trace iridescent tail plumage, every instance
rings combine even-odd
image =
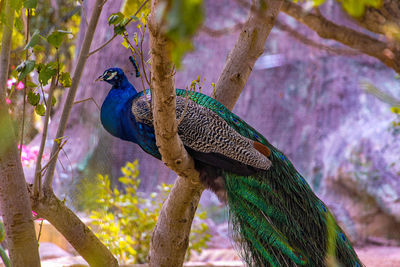
[[[241,176],[228,172],[224,173],[226,192],[227,190],[228,203],[234,236],[241,248],[242,256],[249,266],[313,266],[317,267],[326,266],[346,266],[359,267],[363,266],[341,228],[337,224],[333,216],[321,200],[316,196],[302,176],[298,173],[288,159],[279,151],[269,145],[272,151],[271,155],[272,167],[267,171],[262,171],[250,176]]]

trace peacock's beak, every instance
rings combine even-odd
[[[100,76],[94,81],[104,81],[104,74]]]

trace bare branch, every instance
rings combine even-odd
[[[104,1],[102,0],[96,0],[95,6],[94,6],[90,20],[89,25],[86,31],[83,43],[82,48],[79,55],[78,60],[72,81],[72,84],[69,90],[57,131],[56,138],[59,138],[63,136],[72,107],[73,106],[75,97],[83,70],[87,59],[91,43],[96,29],[97,23],[101,13],[103,7]],[[43,185],[44,188],[51,188],[55,169],[57,160],[54,160],[49,166],[47,171]],[[58,144],[54,142],[51,153],[51,157],[56,155],[58,148]]]
[[[99,47],[98,48],[94,50],[89,52],[87,56],[88,57],[99,51],[109,44],[112,40],[114,40],[117,35],[115,32],[111,39],[107,41]],[[136,12],[135,12],[134,16],[136,16],[149,0],[145,0],[140,6]],[[132,18],[130,18],[126,25],[128,25],[132,20]]]
[[[105,47],[119,35],[115,34],[111,37],[111,38],[99,47],[96,49],[90,52],[87,56],[88,57],[94,54],[99,51]]]
[[[210,36],[214,37],[218,37],[235,32],[241,29],[242,29],[243,25],[242,23],[238,23],[234,25],[235,26],[219,29],[213,29],[207,26],[203,25],[201,29],[199,30]]]
[[[400,106],[400,99],[398,99],[387,93],[378,88],[372,84],[366,81],[362,81],[360,85],[362,89],[364,89],[365,92],[370,94],[374,96],[383,102],[388,104],[392,106]]]
[[[56,76],[53,76],[50,87],[46,106],[46,111],[43,131],[41,141],[40,147],[36,162],[35,173],[34,181],[33,186],[34,195],[38,197],[40,197],[39,196],[41,192],[41,179],[42,175],[41,171],[42,167],[41,166],[41,162],[47,137],[47,132],[52,106],[52,99],[55,87],[56,87],[57,80]],[[44,101],[46,102],[45,98]]]
[[[238,98],[252,70],[257,59],[264,51],[265,42],[272,28],[273,27],[283,1],[281,0],[274,0],[264,1],[268,9],[266,10],[261,10],[257,6],[262,6],[260,1],[253,1],[249,16],[242,29],[239,38],[229,56],[228,57],[223,70],[216,84],[216,99],[226,106],[227,108],[232,109]]]
[[[389,67],[400,73],[400,51],[391,47],[386,43],[347,27],[335,24],[319,14],[308,13],[304,11],[302,7],[287,0],[285,0],[282,6],[282,11],[291,16],[316,32],[321,37],[327,39],[332,39],[337,41],[361,52],[376,58],[381,61]]]
[[[63,202],[57,198],[51,190],[46,190],[43,197],[39,200],[33,196],[33,191],[31,194],[32,207],[39,217],[46,219],[61,233],[82,257],[88,262],[90,266],[97,267],[103,267],[105,266],[114,267],[118,266],[118,262],[106,247],[98,239],[94,234],[71,210],[67,208]]]
[[[333,47],[324,45],[316,42],[311,39],[308,38],[302,34],[290,27],[290,26],[279,21],[276,21],[275,26],[284,31],[288,32],[292,37],[309,46],[328,51],[328,52],[336,54],[352,56],[356,56],[361,54],[360,52],[356,50],[352,50],[344,48]]]

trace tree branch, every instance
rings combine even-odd
[[[157,16],[156,11],[160,1],[153,0],[148,24],[150,33],[151,73],[152,71],[151,83],[151,87],[154,122],[157,144],[164,163],[178,174],[177,180],[167,199],[164,203],[156,226],[153,232],[150,249],[150,266],[182,266],[184,258],[188,245],[188,238],[190,231],[191,225],[203,188],[199,180],[199,173],[195,170],[193,160],[186,151],[177,133],[176,108],[176,97],[174,79],[173,75],[174,67],[170,59],[170,43],[160,30],[161,26],[161,21],[157,21]]]
[[[283,1],[279,0],[257,1],[253,0],[249,16],[242,29],[238,39],[233,49],[228,57],[223,70],[216,84],[216,99],[226,106],[227,108],[232,109],[238,98],[252,70],[257,59],[264,51],[265,42],[272,28],[273,27]],[[263,10],[262,3],[269,8],[267,10]]]
[[[152,98],[154,122],[157,144],[163,160],[171,169],[177,172],[179,176],[168,198],[164,203],[156,226],[153,233],[150,250],[150,266],[182,266],[185,253],[187,249],[191,224],[204,186],[199,183],[199,176],[193,165],[193,161],[184,148],[182,143],[177,134],[176,107],[176,99],[173,75],[173,66],[169,58],[170,46],[169,42],[160,30],[160,24],[155,13],[159,1],[153,0],[149,22],[150,36],[152,79]],[[274,0],[264,1],[269,8],[266,14],[271,14],[270,10],[273,10],[274,17],[260,21],[251,14],[243,27],[242,32],[238,40],[236,55],[232,51],[231,56],[241,62],[246,62],[251,69],[238,69],[236,73],[247,78],[257,58],[262,54],[266,38],[272,27],[279,10],[279,6],[282,1]],[[239,95],[244,86],[244,82],[226,91],[225,94],[232,94]],[[238,97],[226,99],[220,96],[218,100],[224,100],[228,107],[232,108]],[[251,40],[251,47],[244,53],[238,49],[244,46],[242,44]],[[222,81],[216,95],[223,96],[223,88],[230,88]],[[236,62],[231,60],[226,64],[225,69],[231,69]],[[252,7],[256,8],[262,1],[253,1]],[[246,32],[251,32],[252,39],[246,38]],[[249,55],[253,58],[247,61]]]
[[[20,158],[17,149],[17,139],[14,132],[12,122],[8,112],[8,107],[5,102],[9,65],[11,44],[15,10],[11,6],[11,0],[5,2],[5,8],[3,25],[0,61],[1,66],[0,71],[0,171],[0,208],[3,217],[11,262],[14,267],[32,266],[33,267],[40,266],[40,260],[38,250],[38,244],[36,238],[29,199],[25,184],[25,180]]]
[[[89,52],[87,56],[88,57],[94,54],[99,51],[105,47],[115,39],[116,36],[117,38],[117,34],[113,33],[115,34],[107,41],[103,44],[98,47],[98,48],[94,50]],[[137,11],[135,12],[133,16],[136,16],[149,0],[145,0],[139,7]],[[131,17],[125,26],[129,24],[132,20],[132,18]]]
[[[400,51],[392,48],[386,43],[347,27],[338,25],[326,19],[326,18],[319,14],[308,13],[304,11],[302,7],[287,0],[285,0],[282,6],[282,11],[299,21],[317,33],[321,37],[327,39],[332,39],[337,41],[361,52],[376,58],[381,61],[389,67],[400,73]]]
[[[55,88],[58,81],[58,77],[54,76],[52,78],[50,87],[46,106],[46,110],[43,130],[42,135],[39,152],[37,157],[35,170],[34,177],[33,189],[34,193],[35,196],[40,197],[41,191],[41,181],[42,175],[41,168],[42,170],[41,162],[47,137],[47,133],[50,116],[50,115],[52,108],[52,99]],[[44,101],[46,101],[45,98]]]
[[[276,21],[275,26],[280,29],[280,30],[285,31],[291,35],[294,38],[298,40],[306,45],[317,48],[318,49],[324,50],[330,53],[338,54],[340,55],[355,56],[362,55],[359,51],[346,48],[327,46],[316,42],[311,39],[300,33],[296,30],[290,27],[290,26],[279,21]]]
[[[95,6],[94,6],[90,20],[89,25],[86,31],[81,51],[80,52],[72,81],[72,84],[69,90],[57,131],[56,138],[60,138],[63,137],[71,110],[72,109],[75,97],[78,87],[83,69],[87,60],[90,47],[103,6],[106,2],[103,0],[96,0]],[[53,160],[48,167],[43,185],[43,190],[51,190],[53,178],[57,160]],[[58,150],[58,146],[57,142],[54,142],[51,153],[51,157],[56,156]]]
[[[118,262],[106,247],[98,239],[94,234],[70,209],[66,207],[64,203],[56,197],[52,191],[48,191],[44,192],[44,196],[38,202],[36,197],[33,196],[33,191],[30,191],[31,195],[32,207],[38,215],[38,216],[47,220],[61,233],[84,259],[88,262],[90,266],[97,267],[113,267],[118,266]]]

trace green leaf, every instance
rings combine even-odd
[[[59,80],[63,87],[70,87],[72,85],[72,81],[70,77],[70,74],[67,72],[62,72],[59,78]]]
[[[47,38],[48,43],[49,43],[54,46],[54,47],[59,48],[64,39],[65,36],[69,34],[72,34],[72,32],[65,31],[59,30],[52,32]]]
[[[396,114],[400,115],[400,106],[393,106],[392,108],[391,106],[391,111]]]
[[[126,30],[127,29],[123,26],[117,25],[119,26],[115,26],[114,29],[114,33],[118,35],[119,35],[123,34]]]
[[[111,25],[115,25],[119,23],[124,19],[124,15],[120,12],[116,12],[118,13],[114,13],[109,16],[108,20],[108,24]]]
[[[40,64],[38,68],[39,76],[39,82],[43,85],[47,85],[52,76],[56,75],[57,73],[57,68],[56,63],[52,63],[46,64],[47,65]]]
[[[18,12],[19,12],[23,5],[23,0],[14,0],[10,1],[10,4],[11,8]]]
[[[361,17],[364,13],[366,8],[369,7],[379,8],[382,4],[383,0],[338,0],[338,2],[341,2],[343,7],[347,13],[354,17]]]
[[[54,95],[53,97],[52,95],[52,98],[51,105],[54,106],[56,105],[57,100]]]
[[[21,64],[17,66],[16,70],[19,72],[18,79],[20,81],[25,78],[27,74],[28,74],[34,69],[35,65],[35,61],[33,60],[28,60],[21,63]]]
[[[16,29],[19,33],[23,33],[24,30],[23,25],[22,17],[20,16],[16,18],[15,19],[14,25]]]
[[[313,0],[314,7],[315,6],[319,6],[323,4],[326,0]]]
[[[37,86],[38,85],[30,81],[26,81],[26,86],[32,88],[36,88]]]
[[[129,16],[136,13],[136,12],[143,2],[144,1],[130,0],[124,0],[123,4],[122,5],[121,11],[125,16]],[[141,14],[141,16],[147,18],[148,14],[149,16],[151,4],[150,3],[146,3],[141,9],[139,14]],[[139,18],[138,18],[134,20],[139,20]]]
[[[34,93],[33,91],[29,91],[28,94],[28,103],[32,105],[32,106],[36,106],[39,103],[40,99],[40,98],[39,94]]]
[[[24,7],[27,9],[31,9],[36,8],[37,4],[38,4],[38,0],[24,0]]]
[[[39,41],[41,36],[40,35],[40,31],[37,29],[36,29],[27,45],[25,46],[24,50],[28,49],[35,46]]]
[[[0,242],[3,242],[5,238],[5,232],[4,225],[1,221],[0,224]]]
[[[43,116],[44,116],[46,111],[45,106],[43,104],[39,104],[35,107],[35,111],[38,115]]]

